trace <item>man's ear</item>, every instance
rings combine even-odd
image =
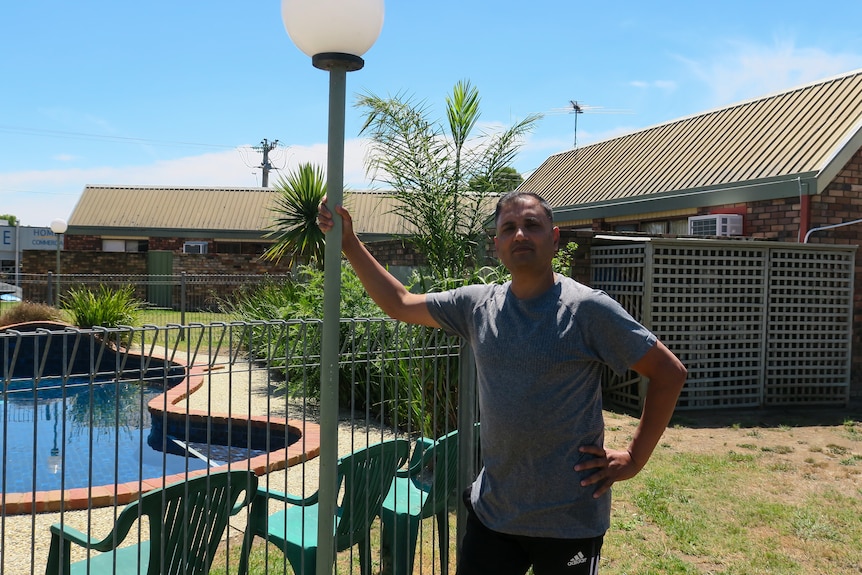
[[[560,234],[560,230],[558,226],[554,226],[553,229],[554,244],[555,250],[559,249]]]

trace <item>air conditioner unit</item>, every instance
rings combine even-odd
[[[688,223],[689,235],[700,236],[727,236],[742,235],[743,231],[743,216],[738,214],[712,214],[707,215],[688,217]]]
[[[207,242],[200,242],[190,241],[184,243],[183,248],[183,253],[188,254],[207,254]]]

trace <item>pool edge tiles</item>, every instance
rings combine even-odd
[[[320,447],[320,431],[317,423],[275,417],[255,416],[236,417],[229,414],[182,408],[177,405],[190,395],[202,388],[206,381],[207,366],[183,366],[187,369],[186,384],[180,383],[151,400],[147,407],[154,416],[181,417],[199,421],[209,419],[225,423],[230,421],[264,430],[287,432],[299,438],[283,448],[249,458],[205,469],[149,478],[123,483],[68,489],[64,492],[57,490],[0,494],[0,510],[5,515],[11,515],[78,510],[115,505],[124,505],[137,499],[141,494],[181,480],[227,469],[251,469],[257,476],[296,465],[319,455]],[[171,363],[182,364],[175,359],[171,359]]]

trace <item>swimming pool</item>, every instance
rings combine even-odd
[[[31,381],[17,381],[8,387],[4,399],[0,403],[0,493],[44,491],[126,483],[203,469],[232,461],[244,460],[268,452],[257,448],[255,439],[235,432],[229,444],[225,442],[229,429],[211,423],[206,426],[178,426],[154,417],[147,409],[148,402],[164,392],[163,387],[132,380],[91,381],[89,377],[63,379],[51,377],[39,379],[37,386]],[[285,447],[278,437],[270,437],[267,447],[276,449]]]

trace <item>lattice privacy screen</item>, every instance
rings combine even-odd
[[[688,368],[689,375],[678,404],[678,409],[695,409],[798,404],[846,404],[849,398],[854,259],[855,251],[853,247],[710,240],[653,240],[648,242],[592,247],[592,285],[609,293],[674,351]],[[633,408],[641,407],[645,385],[634,372],[621,377],[609,372],[605,382],[605,398],[610,402]]]

